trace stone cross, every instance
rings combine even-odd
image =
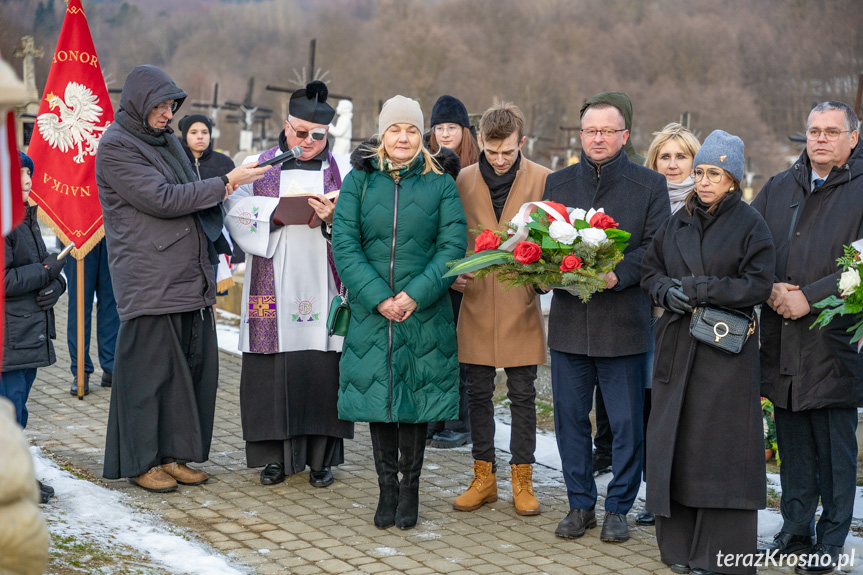
[[[28,35],[21,38],[21,46],[15,49],[13,56],[17,58],[23,58],[23,80],[26,90],[28,102],[38,102],[39,98],[39,94],[36,87],[34,58],[42,58],[44,55],[44,49],[35,47],[34,37]]]

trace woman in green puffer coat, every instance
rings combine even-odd
[[[339,418],[352,421],[369,422],[380,493],[374,524],[383,530],[394,524],[405,530],[417,523],[419,477],[423,460],[427,422],[458,417],[458,369],[456,335],[448,289],[453,280],[443,278],[447,262],[463,257],[466,250],[466,222],[454,179],[441,167],[453,163],[457,175],[458,157],[448,151],[434,158],[422,145],[423,115],[417,102],[397,95],[385,103],[378,120],[381,142],[371,141],[360,146],[352,156],[353,171],[345,178],[337,205],[332,233],[332,245],[338,274],[347,289],[352,316],[340,363]]]

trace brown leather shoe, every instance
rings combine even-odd
[[[535,496],[532,481],[532,464],[522,464],[518,465],[512,464],[510,478],[512,483],[513,495],[513,502],[518,515],[528,516],[540,514],[540,506],[538,500]]]
[[[453,505],[454,509],[462,511],[474,511],[484,504],[497,501],[497,486],[495,473],[492,471],[493,463],[479,460],[475,460],[473,467],[474,477],[466,491],[456,499]]]
[[[184,464],[173,462],[172,463],[161,465],[161,469],[167,474],[176,480],[177,483],[188,485],[199,485],[204,483],[208,480],[208,476],[205,472],[191,468]]]
[[[174,491],[178,489],[177,482],[169,475],[162,470],[158,465],[147,472],[133,478],[129,478],[130,482],[135,484],[150,492],[161,493]]]

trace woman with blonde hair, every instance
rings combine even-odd
[[[650,146],[648,152],[645,166],[665,176],[667,181],[672,214],[683,206],[686,198],[696,185],[691,176],[693,160],[701,145],[692,132],[677,122],[667,124],[661,131],[653,133],[655,137]]]
[[[364,143],[351,155],[353,169],[343,183],[334,218],[332,244],[336,267],[347,292],[352,315],[340,362],[339,418],[369,423],[380,494],[373,524],[382,530],[394,525],[404,530],[415,526],[418,515],[419,478],[422,466],[428,422],[457,418],[459,378],[455,326],[447,291],[453,280],[441,278],[447,271],[446,262],[463,257],[466,250],[466,220],[452,174],[458,173],[458,158],[447,149],[434,158],[422,144],[423,114],[416,101],[397,95],[386,102],[379,117],[379,139]]]

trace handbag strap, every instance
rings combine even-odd
[[[358,219],[358,225],[361,220],[361,209],[364,198],[366,193],[370,178],[370,173],[365,171],[364,183],[361,194],[360,201],[360,207]],[[342,282],[340,286],[339,295],[344,303],[347,301],[348,291]]]

